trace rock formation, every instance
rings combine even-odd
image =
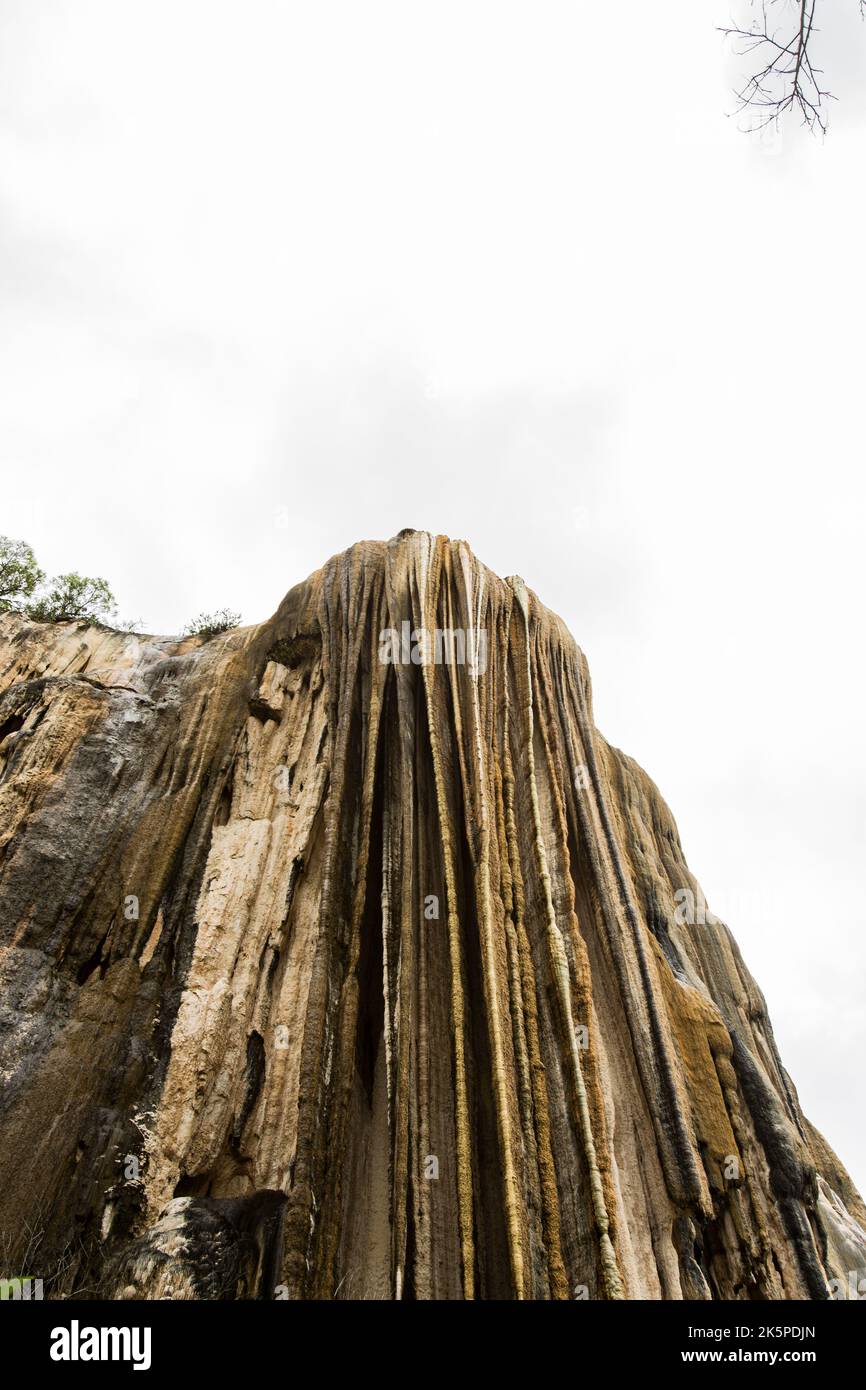
[[[805,1118],[776,1049],[763,998],[726,927],[712,917],[684,860],[673,818],[647,775],[594,729],[588,664],[568,633],[518,578],[498,580],[461,543],[410,530],[387,543],[359,543],[291,591],[271,621],[208,640],[146,638],[81,624],[36,625],[16,613],[0,618],[0,1258],[2,1274],[45,1278],[47,1295],[201,1298],[824,1299],[866,1265],[866,1212],[839,1161]]]

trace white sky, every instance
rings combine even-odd
[[[671,805],[711,907],[729,921],[766,996],[782,1053],[806,1108],[866,1191],[863,1058],[866,1039],[863,852],[866,756],[862,731],[864,183],[866,33],[855,4],[823,4],[826,32],[816,50],[839,101],[824,145],[791,127],[781,140],[749,140],[725,115],[738,65],[713,27],[746,12],[744,0],[670,0],[663,12],[643,4],[455,3],[60,3],[0,0],[0,531],[29,540],[49,573],[74,568],[109,578],[124,614],[153,631],[176,631],[199,610],[231,605],[250,623],[271,614],[285,590],[357,538],[390,536],[406,525],[463,536],[499,574],[518,572],[566,620],[592,663],[598,727],[646,767]]]

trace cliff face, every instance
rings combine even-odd
[[[0,1274],[44,1277],[47,1292],[133,1297],[501,1298],[826,1298],[866,1265],[866,1213],[842,1166],[805,1118],[777,1053],[763,998],[726,927],[713,919],[684,860],[673,818],[645,773],[595,731],[587,662],[563,626],[518,579],[498,580],[462,544],[410,531],[387,543],[360,543],[291,591],[271,621],[203,643],[131,636],[79,625],[36,626],[14,613],[0,619],[0,1264]]]

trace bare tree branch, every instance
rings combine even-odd
[[[735,92],[738,112],[751,112],[747,130],[756,131],[777,123],[789,111],[797,112],[805,126],[826,135],[829,102],[835,98],[822,84],[823,71],[812,62],[811,42],[818,31],[815,27],[816,0],[760,0],[760,18],[756,17],[748,27],[734,25],[721,30],[734,44],[739,56],[758,54],[763,65]],[[861,13],[866,14],[866,0],[860,0]],[[785,10],[787,23],[779,16],[779,10]],[[758,8],[756,0],[752,0],[753,8]]]

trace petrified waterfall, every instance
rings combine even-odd
[[[359,543],[291,591],[271,621],[208,640],[140,637],[82,624],[35,625],[17,613],[0,618],[0,1066],[3,1078],[0,1155],[0,1273],[44,1277],[47,1295],[202,1298],[824,1299],[866,1262],[866,1212],[843,1167],[806,1119],[778,1055],[763,999],[726,926],[713,919],[684,860],[673,818],[648,776],[595,730],[587,662],[569,634],[517,577],[500,581],[460,542],[406,531],[389,543]]]

